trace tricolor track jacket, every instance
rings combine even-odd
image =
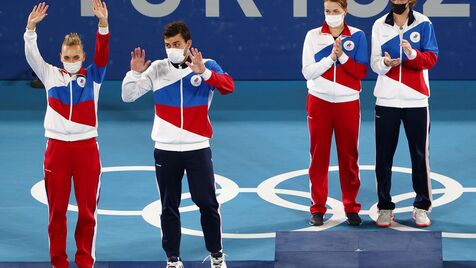
[[[97,34],[94,58],[93,63],[86,68],[82,68],[76,75],[71,76],[63,69],[51,65],[45,62],[40,53],[37,44],[37,33],[33,30],[27,30],[24,35],[25,45],[25,53],[27,61],[35,73],[44,84],[47,94],[47,108],[44,123],[46,137],[64,141],[74,141],[87,139],[98,136],[97,127],[97,107],[100,87],[105,75],[109,51],[109,47],[108,43],[110,35],[107,27],[102,28],[100,27]]]
[[[215,88],[224,95],[234,91],[234,83],[232,77],[223,72],[222,68],[213,60],[207,59],[203,60],[207,71],[200,75],[195,74],[186,64],[178,65],[173,64],[167,59],[154,61],[145,72],[141,73],[130,71],[125,76],[122,86],[122,99],[126,102],[132,102],[148,92],[153,91],[155,110],[154,122],[151,137],[155,142],[155,148],[170,151],[188,151],[201,149],[209,147],[209,140],[212,136],[212,129],[208,115],[208,111],[212,101]]]
[[[345,24],[345,28],[341,35],[342,42],[343,54],[334,62],[330,56],[335,40],[331,34],[328,26],[325,22],[322,27],[310,30],[307,34],[304,42],[302,58],[302,72],[306,80],[309,94],[313,95],[323,100],[334,103],[353,101],[359,99],[359,94],[361,90],[361,81],[367,74],[368,57],[367,44],[365,33],[358,29]]]
[[[371,64],[372,70],[378,74],[377,82],[374,90],[374,94],[377,98],[377,105],[382,106],[400,108],[423,107],[427,107],[430,93],[428,70],[436,65],[438,54],[438,47],[437,42],[432,24],[427,17],[420,13],[410,10],[408,22],[404,27],[399,27],[395,25],[392,13],[391,13],[380,18],[374,23],[372,31],[372,43]],[[393,59],[400,58],[403,63],[393,68],[385,66],[383,57],[385,52],[388,52]],[[413,49],[412,53],[409,58],[400,46],[402,39],[407,40],[411,45]]]

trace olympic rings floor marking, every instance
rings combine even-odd
[[[133,171],[153,171],[155,170],[154,166],[119,166],[117,167],[102,167],[101,170],[102,173],[114,172]],[[47,196],[46,196],[44,180],[41,180],[32,187],[31,192],[32,195],[35,199],[44,204],[47,205]],[[98,214],[104,215],[123,216],[138,216],[142,215],[142,211],[122,210],[118,210],[98,209]],[[68,211],[78,212],[78,206],[69,204],[68,207]]]
[[[218,203],[223,204],[232,200],[240,193],[255,193],[264,200],[275,205],[290,209],[308,212],[310,207],[288,201],[278,196],[278,194],[310,198],[310,193],[306,191],[283,189],[275,188],[282,182],[301,176],[308,175],[308,169],[303,169],[277,175],[267,179],[260,183],[257,188],[241,188],[232,180],[220,175],[215,174],[216,182],[220,187],[216,190]],[[433,189],[432,194],[443,194],[433,201],[433,207],[441,206],[457,200],[464,193],[476,192],[476,187],[470,188],[464,188],[458,181],[446,176],[432,172],[430,178],[444,185],[444,189]],[[148,205],[142,210],[120,210],[98,209],[98,214],[121,216],[142,216],[145,221],[154,226],[160,228],[160,218],[158,213],[161,209],[160,200],[156,200]],[[342,202],[328,196],[327,206],[329,206],[328,213],[332,215],[323,226],[297,229],[292,231],[322,231],[337,226],[346,220]],[[222,233],[223,238],[245,239],[268,238],[275,238],[276,232],[266,232],[264,233]],[[116,167],[102,167],[102,173],[132,171],[155,171],[155,166],[116,166]],[[44,204],[48,204],[43,179],[31,187],[31,193],[34,198]],[[442,236],[446,238],[476,238],[476,233],[466,233],[442,232]],[[394,222],[390,228],[401,231],[428,231]],[[377,216],[377,204],[373,204],[369,210],[361,210],[360,215],[369,215],[371,219],[376,220]],[[393,197],[395,203],[415,197],[415,193],[411,192],[397,195]],[[202,231],[182,227],[182,233],[194,236],[203,236]],[[179,208],[180,212],[189,212],[199,210],[195,204]],[[411,175],[411,168],[393,167],[392,171]],[[394,213],[412,212],[413,206],[394,209]],[[361,165],[359,169],[371,171],[376,168],[372,165]],[[78,212],[77,206],[69,204],[67,210]],[[190,193],[182,193],[182,200],[191,198]],[[338,166],[329,166],[329,172],[338,171]]]
[[[239,189],[238,185],[231,180],[219,175],[215,174],[215,178],[220,186],[226,186],[229,190],[223,195],[219,195],[217,198],[219,202],[224,203],[230,201],[238,195],[237,189]],[[155,171],[155,166],[118,166],[116,167],[104,167],[101,169],[102,173],[132,171]],[[47,199],[44,180],[41,180],[34,185],[31,189],[31,195],[39,202],[47,205]],[[98,214],[102,215],[119,216],[143,216],[143,210],[119,210],[99,209],[98,207]],[[181,212],[186,212],[196,210],[199,208],[194,205],[179,208]],[[68,211],[78,212],[78,208],[76,205],[68,204]],[[190,193],[183,193],[181,198],[184,199],[191,198]],[[217,189],[217,194],[224,191],[221,189]],[[155,202],[159,202],[159,212],[161,208],[159,200]]]
[[[444,194],[432,202],[432,208],[448,204],[456,200],[466,192],[475,192],[476,188],[464,188],[459,182],[454,179],[444,175],[432,172],[430,174],[430,178],[444,185],[444,189],[433,189],[431,194]],[[442,232],[442,237],[447,238],[462,238],[471,239],[476,238],[476,233],[466,233],[446,232]],[[390,227],[390,228],[401,231],[429,231],[426,229],[418,228],[404,225],[395,221]],[[397,203],[415,197],[415,193],[413,192],[401,194],[392,197],[394,203]],[[371,207],[369,215],[374,221],[377,219],[377,203]],[[410,168],[394,167],[393,166],[392,171],[410,174],[412,172]],[[411,206],[394,209],[394,213],[412,212],[413,207]],[[361,170],[374,170],[374,166],[365,166],[365,169],[361,167]]]

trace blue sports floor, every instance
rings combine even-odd
[[[211,116],[214,132],[212,144],[213,158],[223,219],[224,247],[229,260],[259,260],[266,261],[274,259],[274,235],[276,231],[300,230],[308,227],[309,186],[306,171],[309,161],[305,103],[306,89],[303,81],[257,82],[237,82],[236,92],[226,96],[215,95]],[[120,82],[106,82],[101,90],[99,120],[99,141],[103,169],[97,241],[97,261],[161,261],[166,258],[161,248],[157,206],[158,196],[153,169],[153,144],[150,138],[153,116],[152,96],[147,94],[138,103],[126,104],[120,100]],[[27,81],[2,81],[0,87],[0,262],[48,262],[47,207],[43,203],[42,168],[45,139],[43,135],[43,119],[45,104],[44,91],[30,88]],[[432,85],[430,152],[435,205],[431,214],[433,225],[428,230],[443,231],[443,256],[445,261],[468,260],[476,261],[476,130],[476,81],[434,81]],[[372,222],[377,199],[374,174],[373,99],[372,93],[374,82],[365,82],[362,97],[362,119],[360,137],[361,188],[358,199],[362,203],[364,224],[359,228],[351,228],[344,221],[337,173],[334,167],[330,170],[328,213],[325,218],[330,220],[321,228],[311,228],[316,231],[367,230],[393,231],[376,228]],[[412,203],[409,153],[404,135],[402,131],[394,163],[395,168],[392,193],[398,199],[395,230],[416,231],[410,212]],[[183,259],[190,261],[202,261],[207,255],[200,231],[199,214],[187,195],[187,186],[184,182],[182,254]],[[72,258],[75,248],[73,236],[76,217],[73,195],[69,214],[68,255]],[[331,167],[338,165],[334,146],[331,161]]]

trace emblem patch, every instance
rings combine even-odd
[[[344,49],[348,51],[352,51],[355,47],[355,45],[353,41],[347,40],[349,41],[345,41],[343,45]]]
[[[411,32],[410,39],[413,43],[418,43],[420,41],[421,37],[419,32],[413,32],[412,34]]]
[[[76,79],[78,80],[76,80],[78,85],[83,88],[85,87],[86,79],[83,77],[81,76]]]
[[[200,86],[202,82],[202,78],[198,75],[194,75],[192,76],[190,81],[192,85],[196,87]]]

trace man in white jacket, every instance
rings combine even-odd
[[[209,140],[212,136],[212,129],[208,115],[208,111],[215,89],[224,95],[234,91],[234,83],[231,77],[225,73],[215,61],[202,58],[201,52],[196,49],[191,49],[192,41],[188,27],[182,22],[174,22],[166,25],[163,35],[168,59],[151,62],[145,60],[145,51],[137,47],[131,54],[131,70],[125,76],[122,86],[122,97],[125,102],[132,102],[152,90],[155,104],[155,117],[151,136],[155,143],[154,155],[157,179],[162,207],[161,219],[162,237],[162,245],[168,258],[167,267],[184,267],[180,257],[180,245],[181,229],[179,209],[182,191],[182,178],[186,170],[192,200],[200,208],[202,229],[204,234],[207,249],[211,257],[211,267],[226,267],[221,239],[221,218],[215,192],[215,181]]]

